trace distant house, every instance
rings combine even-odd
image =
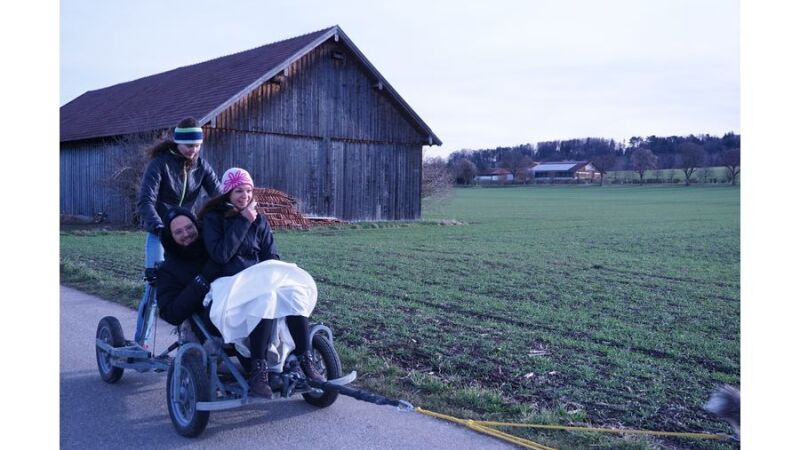
[[[535,182],[550,181],[592,181],[599,178],[600,174],[592,165],[589,161],[558,161],[556,162],[543,162],[529,170],[530,176]]]
[[[479,173],[475,178],[475,182],[511,182],[514,178],[513,174],[507,170],[503,168],[495,168]]]
[[[111,189],[113,175],[121,171],[119,161],[159,135],[167,135],[182,118],[193,116],[201,122],[204,132],[203,155],[219,175],[232,165],[248,169],[259,187],[279,189],[297,200],[297,209],[304,215],[335,217],[346,220],[412,220],[421,217],[422,146],[441,145],[440,140],[337,25],[319,31],[88,92],[60,107],[60,213],[91,216],[99,212],[106,213],[111,221],[132,221],[132,201]]]

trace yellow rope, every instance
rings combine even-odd
[[[523,447],[535,450],[556,450],[556,449],[542,445],[534,441],[516,436],[491,428],[478,424],[474,422],[466,425],[471,429],[511,442],[515,443]]]
[[[423,414],[461,424],[469,428],[516,444],[526,448],[537,450],[556,450],[533,441],[512,435],[490,427],[516,427],[585,432],[623,433],[634,434],[702,439],[726,440],[730,437],[720,434],[669,432],[646,430],[600,428],[565,426],[486,421],[478,421],[458,418],[417,407],[416,411]]]
[[[710,439],[725,440],[730,438],[724,435],[718,434],[679,432],[671,432],[647,430],[625,429],[601,428],[549,425],[535,424],[508,423],[502,422],[481,421],[481,424],[488,426],[496,426],[519,427],[547,429],[573,431],[596,432],[617,433],[640,434],[660,436],[679,437],[702,439]]]
[[[514,443],[523,447],[535,450],[556,450],[542,445],[530,440],[508,434],[498,430],[487,427],[478,422],[471,420],[462,419],[447,415],[430,411],[418,407],[414,409],[420,413],[457,423],[479,432],[486,434]]]

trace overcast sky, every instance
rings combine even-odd
[[[543,0],[482,2],[405,0],[401,2],[346,1],[203,1],[183,2],[148,0],[103,2],[84,0],[61,0],[60,63],[60,101],[62,105],[86,92],[314,31],[338,24],[443,142],[443,146],[425,150],[428,156],[441,156],[462,148],[475,149],[583,137],[604,137],[622,140],[635,136],[739,133],[739,2],[726,0]]]

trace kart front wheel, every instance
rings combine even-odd
[[[167,376],[167,401],[170,418],[176,431],[181,435],[187,437],[194,437],[202,433],[206,427],[209,419],[210,412],[197,410],[197,403],[208,401],[210,394],[208,377],[200,356],[188,352],[182,359],[180,368],[176,373],[174,360],[170,365]]]

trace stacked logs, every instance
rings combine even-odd
[[[321,218],[305,217],[298,211],[296,200],[284,192],[270,188],[254,188],[254,199],[257,203],[256,210],[266,217],[272,229],[306,229],[311,226],[335,224],[344,222],[335,218]]]

